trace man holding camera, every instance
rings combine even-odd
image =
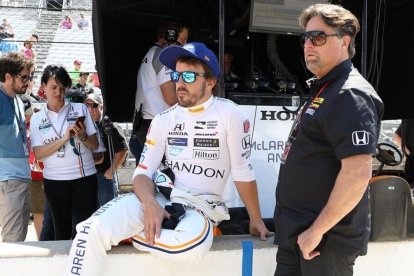
[[[103,158],[99,160],[99,162],[95,164],[97,170],[98,184],[98,201],[99,207],[105,204],[116,196],[114,186],[118,180],[113,176],[116,171],[122,164],[127,157],[128,149],[127,143],[121,127],[116,123],[112,123],[105,118],[102,118],[103,102],[102,97],[95,93],[90,93],[86,98],[85,103],[93,119],[96,123],[103,143],[106,149],[103,153]]]

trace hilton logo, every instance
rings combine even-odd
[[[200,159],[212,160],[219,159],[219,150],[193,150],[193,158]]]

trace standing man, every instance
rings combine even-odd
[[[175,94],[175,86],[170,79],[170,70],[165,67],[159,60],[159,54],[164,48],[170,45],[184,45],[187,41],[189,33],[188,28],[175,22],[165,22],[160,27],[157,34],[157,40],[147,53],[143,59],[137,77],[137,88],[135,102],[135,112],[132,136],[129,143],[131,153],[135,156],[137,165],[145,142],[145,137],[151,122],[155,115],[167,109],[177,103],[177,98]]]
[[[80,70],[82,63],[80,60],[74,60],[74,65],[72,69],[69,73],[72,82],[72,86],[74,87],[78,84],[80,77],[81,70],[80,72]]]
[[[164,112],[157,115],[152,121],[140,162],[134,173],[134,194],[125,195],[110,202],[106,208],[101,208],[90,218],[77,226],[78,232],[72,246],[65,275],[100,275],[105,268],[106,251],[123,239],[131,237],[136,248],[174,261],[193,262],[201,259],[210,249],[213,239],[213,225],[230,218],[222,196],[230,172],[250,218],[250,233],[264,240],[270,235],[261,218],[255,176],[249,160],[250,140],[250,126],[248,118],[237,105],[230,101],[213,96],[213,89],[217,83],[219,68],[216,55],[202,43],[190,43],[183,46],[171,46],[162,51],[160,58],[163,64],[172,70],[171,79],[176,85],[178,104]],[[169,174],[157,170],[164,155]],[[82,262],[77,261],[79,252],[82,252]]]
[[[357,256],[366,254],[370,228],[369,203],[367,186],[372,174],[372,156],[375,152],[383,109],[382,101],[372,87],[353,66],[351,59],[355,53],[355,37],[359,30],[358,20],[352,13],[340,6],[329,4],[316,4],[305,9],[299,19],[301,26],[307,30],[300,36],[307,68],[315,75],[311,83],[310,92],[310,99],[304,106],[294,123],[286,144],[277,187],[275,216],[276,238],[278,245],[276,275],[352,275],[354,262]]]
[[[3,228],[1,234],[3,242],[9,242],[24,241],[26,237],[30,214],[30,191],[29,186],[31,178],[30,173],[28,139],[27,141],[25,122],[25,111],[24,106],[20,98],[15,95],[25,93],[33,76],[34,67],[33,60],[27,58],[21,53],[9,53],[0,58],[0,123],[1,121],[0,133],[0,224]]]
[[[89,93],[86,99],[85,103],[93,119],[98,126],[98,130],[106,150],[103,154],[103,159],[102,163],[96,165],[98,180],[98,201],[99,207],[105,204],[115,197],[114,185],[116,185],[117,179],[114,175],[117,169],[121,166],[128,154],[128,148],[125,137],[121,128],[117,123],[111,123],[110,125],[106,125],[102,117],[103,105],[103,101],[101,96],[95,93]],[[109,138],[107,133],[108,131],[111,138],[111,145],[110,147]],[[113,150],[112,160],[111,161],[110,150]]]

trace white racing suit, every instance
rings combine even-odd
[[[191,108],[184,108],[177,105],[156,116],[152,122],[141,158],[134,175],[143,174],[153,179],[155,183],[164,182],[172,186],[170,201],[157,193],[156,197],[161,206],[174,202],[186,205],[185,214],[174,229],[162,229],[160,238],[156,239],[154,246],[145,243],[143,206],[135,194],[122,195],[105,204],[87,220],[77,225],[77,235],[74,239],[65,273],[69,275],[101,275],[106,263],[106,251],[123,240],[132,237],[133,244],[137,249],[150,252],[158,256],[175,260],[189,262],[197,261],[210,249],[213,239],[213,224],[229,218],[226,207],[221,198],[230,170],[234,180],[247,182],[255,179],[249,159],[250,151],[250,124],[248,118],[232,101],[213,97],[202,105]],[[174,184],[156,170],[165,154],[165,166],[171,169],[175,176]]]

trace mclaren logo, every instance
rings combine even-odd
[[[355,146],[359,146],[368,145],[369,141],[369,133],[366,131],[354,131],[352,134],[352,141]]]

